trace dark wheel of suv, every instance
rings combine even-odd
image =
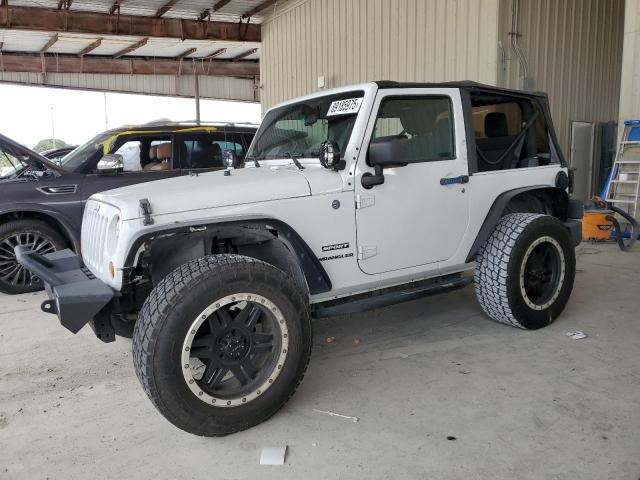
[[[486,314],[495,321],[526,329],[536,329],[549,325],[564,309],[572,290],[575,274],[575,252],[569,233],[559,220],[548,215],[515,213],[505,215],[478,254],[475,275],[475,287],[478,300]]]
[[[14,252],[14,247],[18,245],[31,245],[34,250],[43,255],[66,247],[65,242],[61,235],[46,223],[38,220],[16,220],[0,225],[0,292],[11,294],[17,294],[37,291],[43,288],[43,282],[17,262]]]
[[[286,273],[264,262],[237,255],[215,255],[194,260],[176,269],[155,287],[145,302],[134,329],[133,350],[136,373],[148,396],[161,413],[179,428],[198,435],[209,436],[225,435],[249,428],[268,419],[282,407],[294,392],[302,379],[311,354],[311,330],[310,313],[306,296]]]

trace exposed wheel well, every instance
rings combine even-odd
[[[285,224],[269,220],[265,222],[256,221],[194,226],[161,233],[138,242],[138,246],[142,245],[144,250],[136,265],[131,255],[127,264],[134,267],[137,273],[147,274],[155,285],[177,267],[193,259],[213,254],[238,254],[264,261],[291,275],[301,289],[310,294],[331,290],[331,283],[326,273],[313,253],[300,237]],[[139,249],[134,246],[132,252]]]
[[[7,212],[0,215],[0,224],[10,221],[25,219],[42,221],[58,232],[64,239],[67,245],[74,251],[78,251],[78,246],[69,229],[62,223],[52,216],[45,213],[33,211],[17,211],[13,212]]]

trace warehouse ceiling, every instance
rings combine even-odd
[[[52,84],[50,77],[56,75],[61,81],[67,74],[84,75],[173,76],[175,91],[145,91],[140,93],[185,94],[178,86],[180,76],[189,75],[220,77],[256,81],[259,74],[260,42],[261,38],[260,24],[262,16],[278,2],[274,0],[154,0],[147,1],[117,0],[0,0],[0,80],[15,83],[31,83]],[[218,78],[217,87],[228,89],[229,82],[222,84]],[[226,95],[209,95],[206,90],[204,96],[224,97]],[[135,87],[122,89],[135,92]],[[41,75],[34,83],[34,74]],[[15,76],[10,73],[31,74]]]

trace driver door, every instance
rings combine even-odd
[[[462,104],[459,91],[455,89],[379,89],[358,162],[355,185],[358,263],[361,270],[369,275],[422,266],[424,270],[437,269],[437,263],[452,257],[458,248],[467,229],[469,212],[468,197],[468,167]],[[367,189],[361,185],[362,174],[375,173],[367,163],[367,151],[371,141],[382,142],[395,136],[408,138],[410,159],[397,159],[413,162],[406,165],[383,169],[384,183]]]

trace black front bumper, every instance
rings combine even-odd
[[[55,252],[45,255],[41,255],[31,250],[26,246],[16,246],[15,251],[16,257],[19,263],[43,280],[49,299],[42,303],[41,308],[44,312],[56,314],[63,326],[75,334],[89,322],[98,337],[105,342],[113,341],[115,337],[109,318],[108,305],[115,295],[114,290],[82,268],[82,262],[80,257],[68,249]]]

